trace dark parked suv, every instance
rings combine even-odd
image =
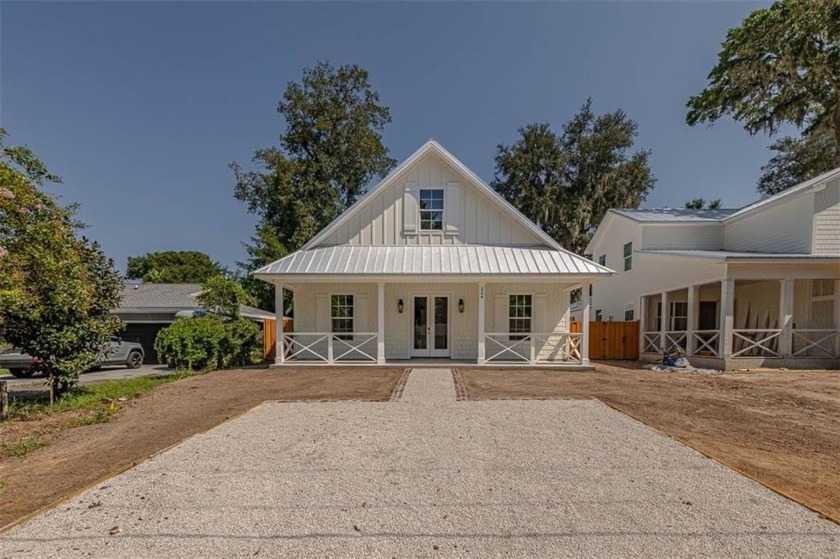
[[[143,364],[144,356],[144,350],[139,343],[125,342],[117,338],[111,340],[94,368],[107,365],[124,365],[132,370],[138,368]],[[0,368],[7,368],[13,376],[20,378],[28,378],[41,370],[41,361],[16,349],[10,348],[5,350],[0,350]]]

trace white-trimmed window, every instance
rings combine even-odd
[[[624,264],[624,271],[630,271],[632,268],[632,262],[633,246],[632,242],[630,242],[625,244],[623,248]]]
[[[331,332],[339,334],[352,334],[354,330],[354,296],[351,294],[335,294],[331,296]],[[351,336],[339,336],[343,339],[349,338]]]
[[[624,321],[633,321],[635,314],[635,303],[629,303],[624,305]]]
[[[598,264],[602,266],[606,266],[606,254],[599,256],[598,260]]]
[[[444,189],[420,189],[419,194],[419,205],[420,231],[442,231],[444,223],[444,214],[445,210],[444,203]]]
[[[532,318],[533,314],[532,299],[532,295],[528,294],[511,294],[509,297],[509,325],[510,339],[514,340],[519,339],[523,339],[532,332]]]

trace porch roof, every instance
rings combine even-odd
[[[570,252],[544,247],[525,247],[466,245],[424,246],[363,246],[341,245],[337,246],[323,246],[295,252],[253,272],[256,277],[264,279],[279,275],[308,276],[334,276],[338,275],[375,276],[423,275],[430,274],[457,276],[535,276],[548,278],[554,276],[595,277],[606,277],[612,274],[611,270]]]
[[[730,262],[747,262],[790,261],[803,262],[812,261],[825,262],[840,261],[840,255],[777,253],[741,252],[734,251],[712,250],[645,249],[636,252],[644,254],[649,254],[695,258],[702,258]]]

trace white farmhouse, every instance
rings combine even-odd
[[[254,272],[255,277],[274,284],[278,303],[284,289],[293,292],[294,332],[279,333],[276,363],[383,363],[411,359],[442,359],[483,364],[516,363],[588,366],[588,328],[570,333],[569,291],[611,275],[611,271],[564,249],[503,199],[439,144],[429,140],[342,215],[299,250]]]
[[[692,357],[692,364],[730,368],[765,366],[837,368],[840,351],[838,336],[840,317],[840,168],[737,210],[698,210],[676,209],[646,210],[609,210],[585,251],[601,264],[618,271],[615,276],[593,286],[592,304],[596,320],[640,320],[640,350],[643,358],[653,360],[680,347]]]

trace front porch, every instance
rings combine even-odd
[[[294,332],[277,332],[277,365],[353,365],[387,365],[412,364],[505,366],[518,365],[569,368],[588,368],[588,319],[580,332],[571,331],[570,308],[571,291],[582,286],[588,290],[589,283],[508,282],[432,283],[382,282],[277,284],[277,309],[283,309],[281,292],[291,292],[294,311]],[[588,298],[583,312],[588,315]]]
[[[837,369],[840,355],[840,307],[838,301],[840,286],[835,278],[789,277],[781,279],[763,279],[751,274],[741,274],[741,278],[725,278],[718,282],[695,285],[644,296],[640,300],[641,317],[640,352],[644,361],[659,361],[663,356],[681,349],[695,366],[730,369],[737,368],[770,367]]]

